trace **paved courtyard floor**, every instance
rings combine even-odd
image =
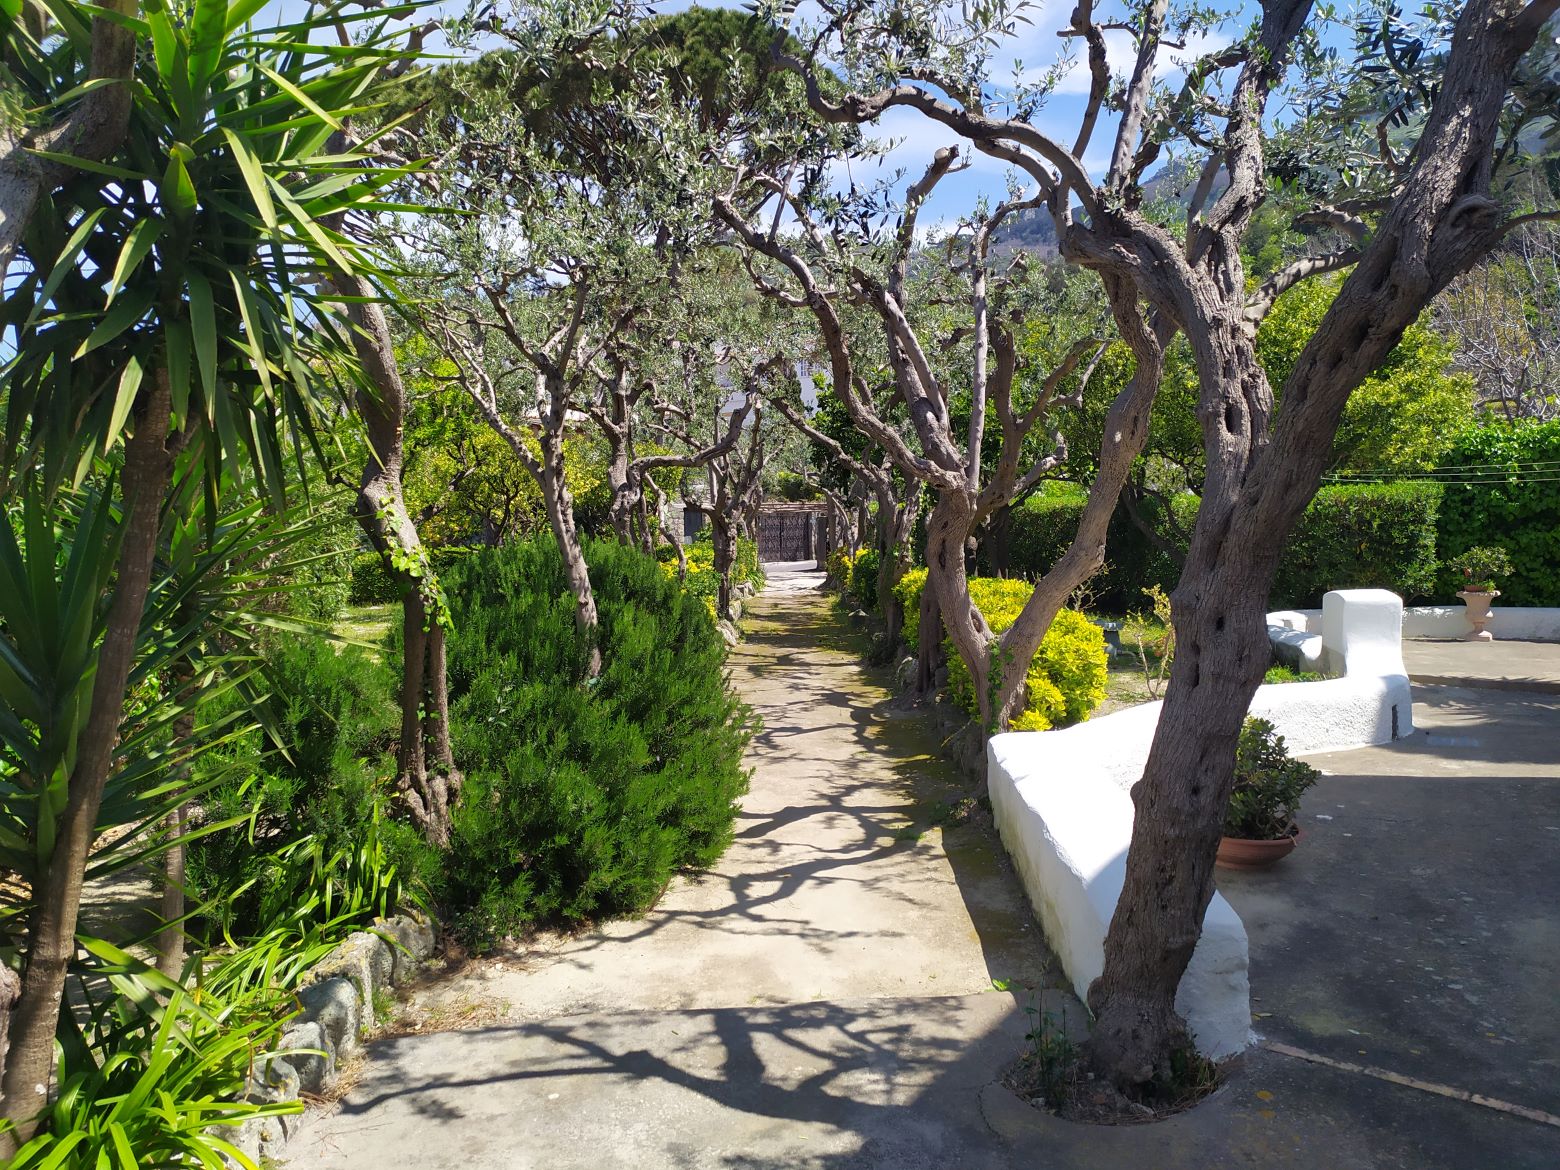
[[[1340,1061],[1367,1065],[1560,1115],[1560,696],[1490,689],[1414,686],[1416,733],[1392,745],[1306,757],[1326,773],[1303,803],[1303,838],[1295,853],[1267,874],[1220,874],[1218,886],[1240,914],[1250,935],[1254,1025],[1259,1035]],[[1560,1130],[1514,1118],[1496,1125],[1485,1153],[1467,1147],[1454,1157],[1443,1143],[1458,1144],[1457,1126],[1471,1107],[1446,1102],[1435,1105],[1437,1123],[1423,1138],[1422,1164],[1479,1167],[1560,1166]]]
[[[1416,639],[1403,642],[1404,658],[1411,679],[1422,684],[1560,694],[1560,643],[1507,640],[1485,642]]]
[[[964,789],[917,718],[890,713],[885,676],[860,665],[861,646],[808,576],[776,571],[731,662],[734,683],[765,719],[749,758],[755,772],[732,849],[712,873],[675,881],[652,914],[571,938],[543,937],[423,991],[416,1006],[438,1020],[482,1019],[481,1026],[387,1038],[372,1044],[360,1080],[341,1102],[313,1113],[289,1147],[289,1166],[324,1170],[692,1168],[1205,1170],[1224,1167],[1552,1170],[1560,1164],[1560,1129],[1335,1067],[1255,1048],[1223,1089],[1197,1109],[1156,1125],[1080,1127],[1033,1111],[999,1086],[999,1073],[1024,1045],[1027,1005],[1079,1022],[1080,1008],[1058,982],[1015,879],[979,821],[937,827]],[[1317,759],[1331,772],[1306,803],[1303,847],[1272,874],[1219,879],[1250,929],[1257,1030],[1294,1048],[1558,1112],[1560,969],[1560,762],[1555,756],[1556,699],[1426,688],[1415,693],[1421,734],[1395,747]]]

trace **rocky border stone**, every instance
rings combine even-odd
[[[256,1060],[245,1094],[245,1101],[267,1103],[297,1100],[304,1094],[321,1094],[334,1086],[341,1066],[361,1049],[363,1032],[375,1017],[375,997],[411,980],[421,963],[433,954],[437,934],[431,920],[419,914],[405,914],[376,921],[371,929],[351,934],[306,973],[296,994],[301,1010],[280,1037],[280,1048]],[[214,1131],[259,1165],[262,1158],[276,1156],[301,1119],[301,1113],[283,1116],[253,1118],[235,1127],[214,1127]]]

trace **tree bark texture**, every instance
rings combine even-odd
[[[445,640],[440,624],[446,619],[429,558],[405,503],[402,484],[406,391],[395,356],[393,338],[381,306],[368,298],[347,304],[354,345],[369,386],[357,393],[356,404],[370,450],[360,481],[355,514],[360,526],[381,558],[403,601],[403,653],[397,787],[416,824],[430,843],[442,848],[449,840],[449,808],[462,782],[449,748]],[[339,276],[343,291],[362,299],[373,297],[373,290],[363,278]],[[434,743],[431,761],[424,737],[431,731]]]
[[[120,147],[127,127],[133,99],[126,83],[99,86],[76,101],[60,122],[16,141],[9,136],[5,120],[0,120],[0,282],[6,277],[25,232],[41,198],[75,173],[75,168],[30,154],[29,149],[79,157],[89,161],[104,161]],[[134,33],[111,20],[96,16],[92,21],[88,79],[129,79],[133,69],[136,49]],[[136,0],[105,0],[103,8],[120,16],[133,17],[137,10]],[[37,14],[30,3],[23,6],[28,19]],[[40,41],[46,31],[40,23],[34,32]]]
[[[943,631],[940,607],[936,591],[928,586],[923,587],[920,598],[915,696],[919,700],[930,700],[937,691],[936,674],[943,661]]]
[[[143,386],[135,412],[135,427],[126,444],[122,482],[126,519],[104,637],[99,649],[89,716],[80,739],[53,848],[39,872],[17,1007],[10,1022],[10,1046],[0,1087],[6,1118],[18,1125],[12,1136],[0,1136],[0,1155],[9,1155],[36,1130],[35,1117],[45,1104],[54,1064],[54,1035],[64,997],[66,972],[76,949],[75,934],[87,861],[104,790],[112,767],[128,682],[159,542],[160,511],[171,480],[172,459],[168,446],[172,398],[166,369],[157,368]]]
[[[1557,4],[1475,0],[1459,14],[1442,86],[1416,150],[1416,163],[1284,386],[1282,411],[1269,426],[1272,398],[1254,352],[1254,321],[1241,328],[1229,314],[1240,286],[1238,254],[1211,280],[1188,279],[1178,293],[1199,374],[1200,411],[1209,476],[1182,577],[1171,597],[1178,647],[1157,735],[1133,797],[1136,814],[1123,891],[1107,937],[1104,972],[1088,996],[1097,1016],[1090,1056],[1097,1069],[1124,1085],[1140,1084],[1167,1071],[1171,1050],[1186,1041],[1173,1002],[1211,896],[1213,860],[1232,777],[1236,738],[1268,658],[1263,611],[1284,540],[1317,487],[1348,395],[1379,365],[1431,298],[1493,246],[1502,233],[1501,216],[1487,193],[1498,121],[1513,68]]]
[[[991,651],[997,640],[970,597],[965,562],[965,545],[974,518],[968,493],[959,490],[941,491],[928,520],[926,553],[928,574],[926,588],[936,594],[941,623],[970,674],[976,700],[980,728],[991,729],[993,696],[990,687]]]
[[[171,978],[178,979],[182,973],[185,957],[185,933],[182,922],[186,907],[186,871],[187,849],[183,839],[188,824],[189,806],[182,802],[165,817],[162,830],[171,843],[164,854],[159,916],[164,925],[156,936],[157,970]],[[192,705],[174,721],[173,733],[175,743],[188,750],[194,741],[195,715]],[[177,689],[186,693],[191,679],[186,660],[182,679]],[[177,766],[186,780],[191,769],[185,759]]]
[[[601,657],[597,639],[599,616],[580,537],[574,515],[574,505],[566,474],[562,435],[545,427],[540,434],[541,462],[539,483],[551,528],[563,559],[566,581],[575,602],[575,628],[588,647],[586,678],[597,678],[601,669]]]

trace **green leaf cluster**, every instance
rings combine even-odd
[[[266,682],[269,737],[255,732],[231,740],[208,764],[221,772],[202,804],[202,820],[227,825],[193,842],[188,854],[190,884],[211,907],[197,924],[213,941],[225,935],[241,938],[258,935],[303,903],[317,886],[310,875],[331,856],[370,840],[383,841],[391,858],[386,864],[413,879],[418,869],[414,832],[401,824],[370,825],[392,800],[399,709],[396,699],[397,673],[382,655],[356,646],[337,646],[322,637],[279,634],[258,651],[260,673]],[[218,696],[203,704],[203,717],[214,721],[244,706],[240,696]],[[303,847],[310,860],[296,854]]]
[[[709,866],[730,842],[738,797],[747,789],[742,756],[752,729],[751,715],[730,690],[724,673],[725,646],[702,599],[683,591],[653,558],[612,541],[587,541],[586,552],[600,617],[601,674],[587,682],[590,643],[576,631],[573,602],[555,542],[542,538],[479,552],[453,567],[447,579],[456,620],[450,643],[451,724],[455,753],[466,773],[437,894],[455,928],[480,947],[538,922],[571,922],[643,911],[678,868]]]
[[[1295,822],[1302,795],[1319,780],[1320,773],[1312,766],[1291,756],[1282,736],[1277,734],[1273,723],[1259,717],[1247,717],[1238,741],[1234,783],[1226,810],[1223,828],[1224,836],[1257,840],[1279,840],[1293,835],[1297,831]]]
[[[1444,457],[1447,479],[1438,526],[1440,552],[1450,560],[1479,545],[1501,544],[1511,557],[1511,572],[1501,581],[1502,604],[1520,606],[1560,606],[1560,492],[1555,491],[1554,468],[1560,467],[1560,419],[1546,422],[1491,423],[1459,434]],[[1442,590],[1447,597],[1462,585],[1450,570],[1442,577]]]
[[[878,606],[878,588],[881,557],[879,550],[873,546],[861,550],[850,566],[848,591],[863,609],[870,613],[875,612]]]
[[[1056,615],[1026,673],[1026,706],[1010,723],[1013,730],[1041,730],[1070,725],[1086,719],[1105,698],[1108,664],[1103,631],[1080,612],[1064,609]],[[1013,625],[1035,588],[1029,582],[1017,579],[971,577],[969,581],[970,598],[995,634],[1000,634]],[[904,607],[906,640],[914,645],[919,636],[919,602],[928,571],[920,567],[906,573],[894,590]],[[968,669],[950,642],[946,641],[949,689],[956,702],[973,715],[979,709]]]
[[[1413,601],[1434,597],[1438,570],[1437,525],[1443,499],[1443,485],[1432,481],[1404,480],[1386,483],[1330,485],[1320,489],[1290,535],[1270,595],[1273,606],[1319,606],[1326,591],[1344,588],[1385,588]]]

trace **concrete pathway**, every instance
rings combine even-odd
[[[1263,1036],[1337,1060],[1366,1064],[1555,1115],[1560,1111],[1560,696],[1487,689],[1414,686],[1415,734],[1390,745],[1306,757],[1326,773],[1301,806],[1302,841],[1294,854],[1269,873],[1220,873],[1219,888],[1239,912],[1250,934],[1255,1026]],[[1560,1129],[1511,1118],[1486,1137],[1487,1158],[1464,1148],[1460,1164],[1448,1156],[1465,1141],[1465,1107],[1443,1104],[1423,1141],[1453,1165],[1560,1167]]]
[[[964,1123],[979,1117],[975,1091],[1019,1051],[1028,992],[998,993],[993,979],[1028,988],[1046,984],[1050,957],[1004,855],[980,820],[938,828],[968,791],[917,718],[888,716],[883,676],[861,667],[862,640],[839,621],[816,573],[770,565],[771,586],[748,610],[745,641],[731,654],[732,681],[763,721],[748,758],[754,772],[731,849],[712,872],[675,880],[652,913],[571,937],[548,935],[424,992],[414,1009],[445,1020],[476,1012],[489,1025],[479,1030],[402,1037],[373,1045],[364,1080],[332,1115],[312,1119],[288,1148],[292,1165],[317,1167],[801,1165],[805,1156],[852,1155],[873,1141],[898,1151],[889,1165],[921,1165],[969,1146]],[[967,1058],[967,1038],[995,1030],[1003,1034],[996,1052],[967,1069],[969,1118],[908,1125],[907,1105],[927,1083]],[[1066,993],[1041,994],[1059,1016]],[[706,1117],[693,1129],[676,1119]]]
[[[1047,984],[1047,957],[1012,875],[979,824],[931,827],[962,788],[915,719],[889,716],[882,676],[859,666],[860,640],[840,625],[813,577],[780,569],[750,609],[749,639],[732,654],[733,681],[764,718],[736,843],[712,873],[675,881],[653,913],[569,939],[542,939],[429,990],[419,1006],[451,1020],[476,1011],[486,1025],[377,1041],[360,1080],[340,1104],[312,1115],[289,1147],[289,1166],[325,1170],[614,1170],[1234,1170],[1551,1170],[1560,1165],[1560,1129],[1352,1072],[1253,1048],[1225,1087],[1194,1110],[1149,1126],[1083,1127],[1036,1112],[999,1086],[999,1072],[1023,1046],[1029,995],[991,991],[992,978],[1043,985],[1033,1005],[1079,1024],[1077,1001]],[[1521,699],[1492,719],[1482,696],[1430,690],[1416,693],[1420,737],[1393,748],[1340,754],[1304,808],[1309,839],[1275,872],[1218,879],[1251,930],[1255,1024],[1262,1034],[1332,1059],[1375,1065],[1540,1108],[1555,1109],[1560,936],[1554,901],[1560,771],[1553,754],[1559,711]]]
[[[1518,691],[1532,693],[1560,694],[1560,643],[1497,639],[1491,642],[1416,639],[1404,641],[1403,648],[1405,663],[1412,681],[1418,684]]]

